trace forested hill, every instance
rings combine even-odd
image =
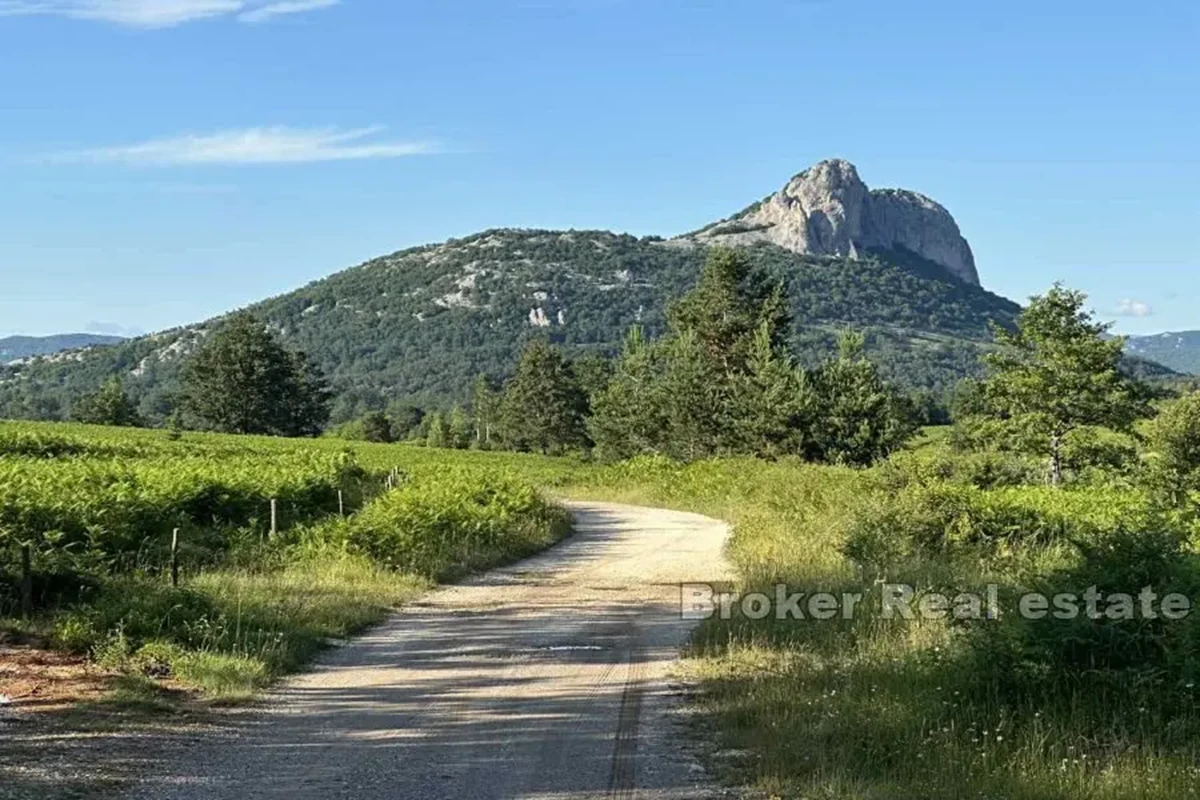
[[[380,258],[251,307],[282,334],[286,344],[306,350],[330,377],[339,395],[334,418],[346,418],[384,398],[446,403],[463,399],[470,382],[479,374],[506,375],[526,338],[541,333],[579,353],[613,353],[630,325],[640,322],[651,335],[663,329],[665,305],[691,288],[709,251],[701,244],[592,231],[495,230],[438,245],[415,248]],[[800,255],[770,244],[758,244],[745,251],[786,283],[792,302],[798,350],[805,361],[815,361],[831,350],[835,332],[849,326],[867,330],[871,349],[887,376],[906,385],[943,391],[974,369],[991,320],[1008,325],[1019,308],[1015,303],[948,275],[942,268],[907,251],[879,251],[861,260]],[[0,416],[61,416],[75,397],[118,373],[151,419],[166,412],[180,363],[212,327],[214,321],[135,339],[116,346],[63,354],[11,369],[0,380]]]
[[[1141,357],[1155,361],[1178,372],[1194,375],[1200,375],[1200,331],[1186,331],[1143,336],[1130,337],[1127,346],[1127,351]]]
[[[114,344],[123,341],[123,337],[107,335],[85,334],[63,334],[47,336],[13,336],[0,338],[0,363],[6,363],[36,356],[52,354],[66,350],[98,345]]]

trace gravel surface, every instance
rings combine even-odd
[[[577,534],[539,557],[427,595],[369,634],[333,651],[311,671],[288,682],[262,708],[225,731],[150,756],[132,798],[191,800],[199,798],[327,798],[440,800],[638,798],[642,800],[693,799],[728,796],[709,784],[681,719],[680,687],[671,684],[670,672],[692,624],[679,619],[679,583],[730,579],[722,554],[727,526],[697,515],[598,503],[572,503]]]

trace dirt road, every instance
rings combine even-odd
[[[574,504],[577,535],[541,556],[428,595],[362,639],[334,651],[312,671],[287,683],[254,719],[218,741],[203,742],[160,765],[133,796],[149,798],[322,798],[441,800],[638,798],[642,800],[693,799],[726,796],[708,787],[677,721],[678,702],[667,675],[690,628],[679,616],[679,583],[728,579],[722,555],[726,526],[696,515],[595,503]]]

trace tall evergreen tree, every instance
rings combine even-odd
[[[318,436],[329,421],[332,395],[328,382],[318,366],[302,351],[291,351],[290,355],[292,366],[285,404],[282,410],[283,416],[278,432],[287,436]]]
[[[811,434],[812,419],[816,411],[816,394],[808,375],[795,364],[787,351],[773,343],[768,323],[763,322],[756,333],[750,353],[746,373],[737,377],[733,389],[737,452],[769,458],[803,454]]]
[[[143,424],[136,407],[125,391],[119,378],[113,377],[99,390],[81,397],[73,406],[71,412],[72,419],[79,422],[90,424],[129,427],[138,427]]]
[[[732,452],[735,439],[729,376],[721,371],[719,363],[714,361],[703,340],[694,331],[686,330],[664,343],[665,370],[660,395],[664,405],[664,415],[667,423],[666,452],[674,457],[689,461]]]
[[[846,332],[841,337],[838,357],[813,374],[818,412],[812,426],[811,455],[829,462],[864,466],[886,456],[903,444],[916,429],[911,409],[905,399],[881,378],[876,366],[864,356],[865,339],[860,333]]]
[[[584,423],[587,401],[569,364],[557,349],[543,339],[535,339],[525,349],[513,376],[505,386],[500,410],[500,431],[505,442],[513,449],[553,453],[584,447],[588,444]]]
[[[414,404],[401,402],[389,404],[386,413],[391,422],[392,437],[397,441],[408,438],[419,433],[425,414],[424,410]]]
[[[616,363],[611,359],[600,356],[587,356],[573,360],[572,369],[588,401],[590,414],[591,404],[608,385],[615,375]]]
[[[611,383],[595,397],[591,428],[602,458],[626,457],[644,452],[658,452],[689,460],[721,454],[742,453],[776,455],[797,447],[802,435],[790,427],[801,424],[800,408],[805,405],[803,378],[793,365],[786,349],[788,322],[782,289],[753,267],[741,252],[714,248],[695,288],[681,299],[669,311],[670,334],[652,346],[642,341],[639,330],[629,338]]]
[[[592,414],[588,421],[588,427],[599,456],[606,460],[618,460],[649,453],[663,452],[669,434],[663,397],[661,348],[646,341],[641,328],[635,325],[627,334],[621,356],[616,365],[614,374],[603,389],[599,390],[592,399]]]
[[[393,441],[393,435],[391,422],[386,415],[378,411],[372,411],[364,415],[359,421],[364,439],[369,442],[382,443],[389,443]]]
[[[762,270],[756,269],[742,252],[718,247],[711,251],[696,287],[668,310],[668,318],[672,332],[677,335],[690,330],[699,344],[713,361],[726,373],[745,371],[756,332],[765,324],[773,347],[784,347],[788,335],[789,317],[782,287],[769,279]]]
[[[1144,391],[1120,371],[1125,339],[1108,337],[1109,325],[1097,322],[1085,308],[1086,294],[1056,284],[1047,294],[1033,297],[1028,308],[1018,317],[1016,332],[997,328],[995,333],[1000,349],[984,357],[990,373],[980,387],[986,415],[1017,434],[1027,450],[1047,457],[1051,484],[1057,486],[1063,482],[1063,450],[1067,435],[1078,428],[1091,425],[1127,431],[1136,419],[1148,413]]]
[[[180,404],[184,411],[212,429],[228,433],[300,436],[317,434],[329,418],[329,390],[322,375],[303,354],[286,350],[263,323],[249,313],[234,316],[210,338],[185,367]]]

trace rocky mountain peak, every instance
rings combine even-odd
[[[801,254],[862,258],[875,249],[890,250],[902,247],[944,268],[948,274],[973,285],[980,284],[972,252],[948,210],[924,195],[906,190],[869,190],[852,163],[839,159],[824,160],[792,178],[783,189],[739,214],[705,228],[689,237],[701,243],[743,246],[765,241]]]

